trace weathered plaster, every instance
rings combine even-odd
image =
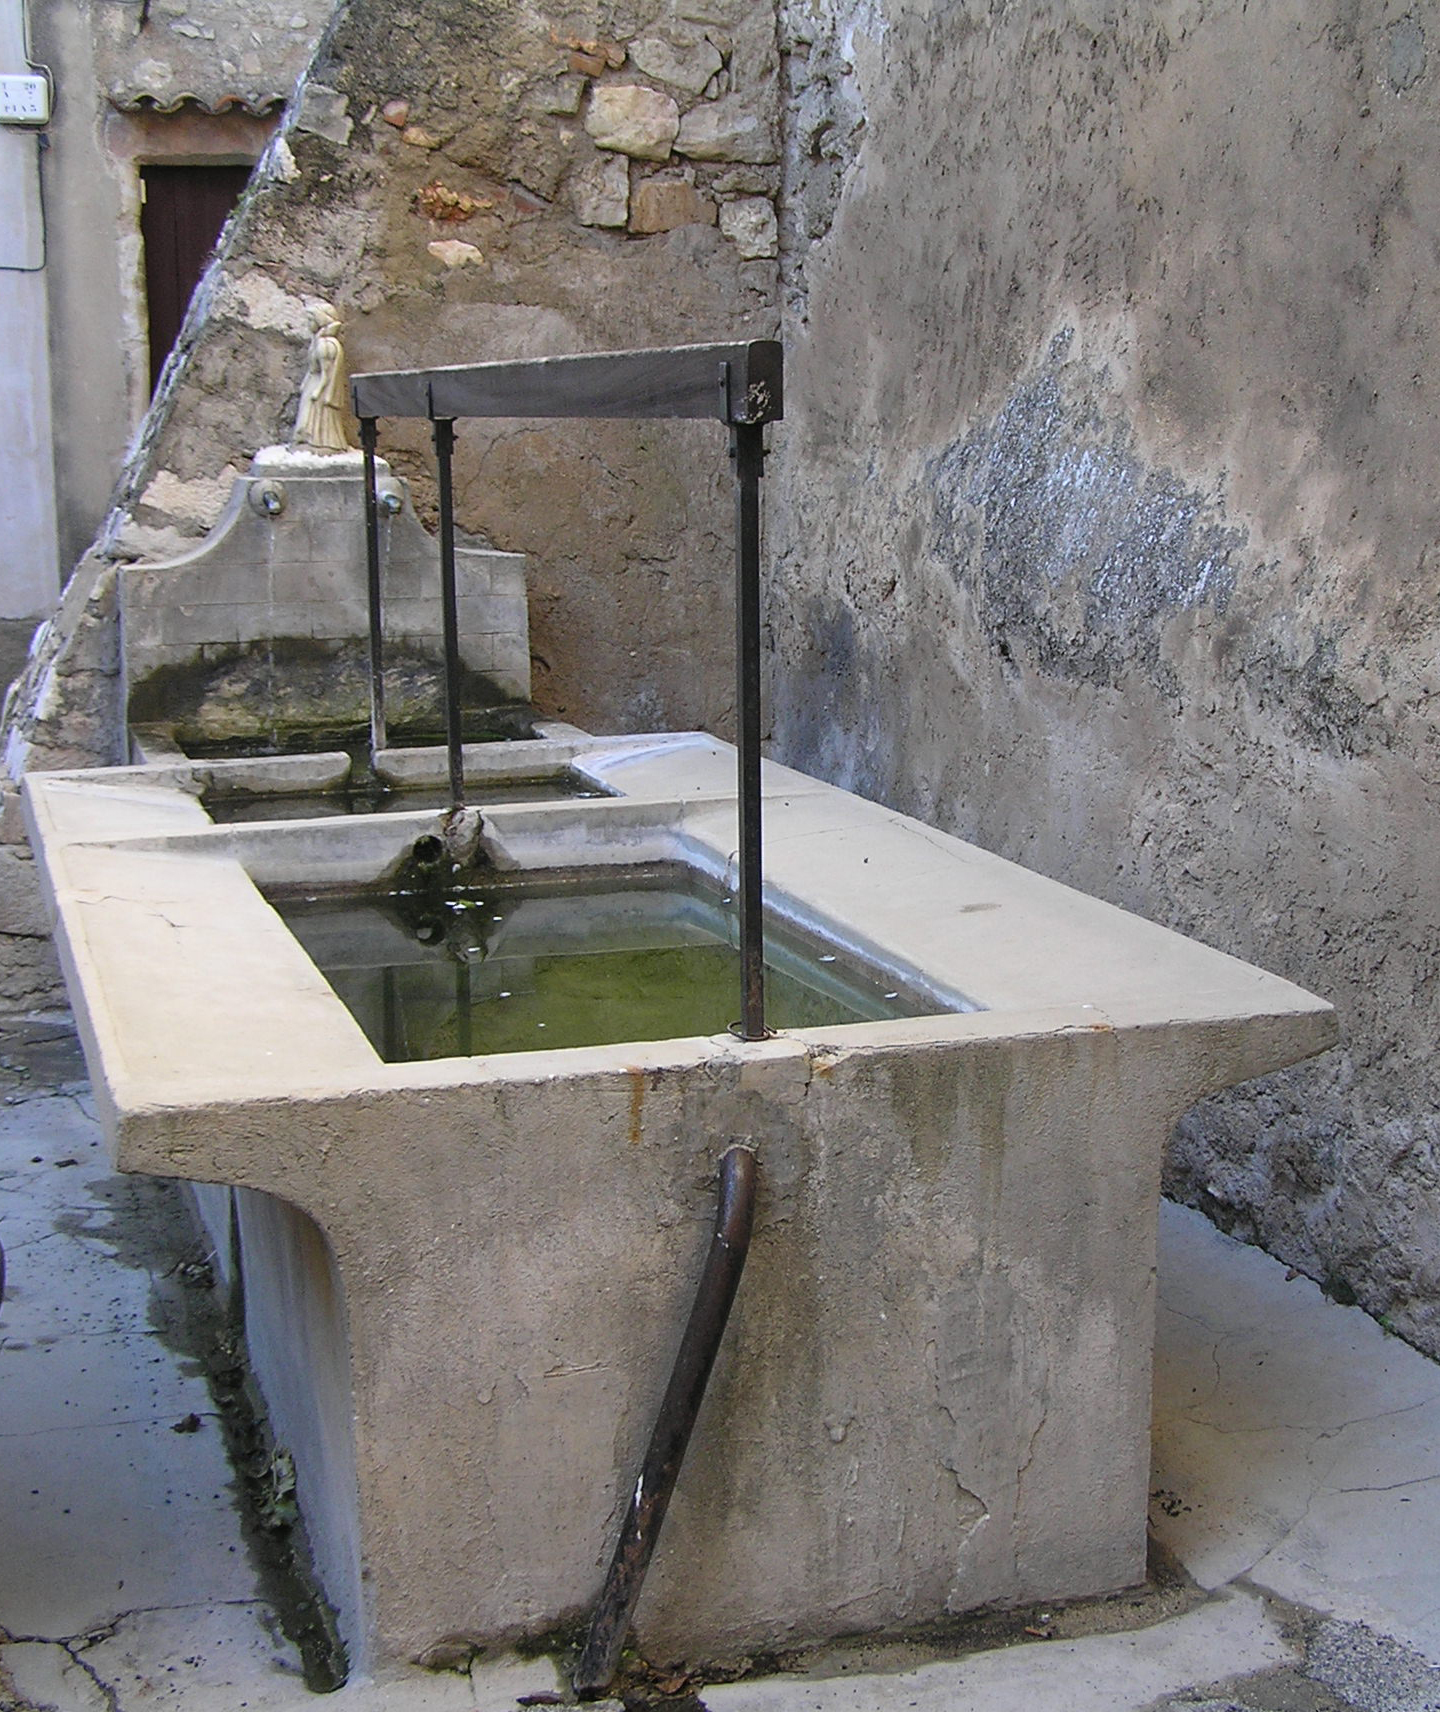
[[[54,462],[51,455],[52,425],[47,362],[48,312],[45,288],[45,223],[41,169],[43,139],[34,128],[7,124],[0,126],[0,390],[6,401],[6,433],[0,443],[0,536],[6,545],[0,573],[0,621],[36,619],[52,604],[60,588],[56,565]],[[9,4],[0,13],[0,70],[9,75],[25,75],[32,69],[24,4]]]
[[[1277,968],[1336,999],[1349,1044],[1329,1061],[1212,1103],[1187,1119],[1171,1151],[1170,1186],[1318,1277],[1338,1280],[1428,1349],[1440,1351],[1440,1173],[1434,1150],[1437,907],[1434,444],[1440,394],[1425,303],[1440,197],[1434,70],[1421,69],[1424,21],[1395,3],[1247,6],[1207,0],[1130,9],[977,4],[954,9],[788,7],[784,31],[796,104],[787,160],[790,410],[777,467],[774,720],[778,752],[1087,889]],[[841,186],[832,214],[804,215],[824,173]],[[851,139],[827,168],[818,135]]]

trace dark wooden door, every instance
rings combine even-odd
[[[141,168],[144,197],[141,216],[149,326],[150,369],[152,390],[177,337],[192,294],[226,220],[247,183],[251,169],[243,165],[154,165]]]

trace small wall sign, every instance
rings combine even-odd
[[[51,114],[50,81],[45,75],[24,74],[0,74],[0,124],[39,126],[48,124]]]

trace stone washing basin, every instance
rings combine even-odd
[[[197,1183],[224,1259],[245,1266],[248,1344],[277,1438],[293,1455],[316,1568],[356,1664],[416,1656],[442,1635],[543,1635],[594,1600],[709,1240],[717,1158],[732,1137],[754,1142],[763,1172],[756,1235],[734,1315],[636,1620],[637,1640],[653,1659],[711,1659],[999,1604],[1112,1590],[1144,1577],[1155,1237],[1162,1149],[1174,1120],[1199,1097],[1321,1051],[1337,1037],[1332,1008],[1292,985],[865,801],[773,765],[764,771],[768,908],[962,1011],[796,1030],[756,1044],[715,1036],[387,1064],[262,894],[264,886],[374,881],[437,819],[433,811],[214,826],[198,802],[222,763],[31,776],[25,795],[67,976],[116,1165]],[[486,831],[500,865],[528,870],[668,861],[723,880],[736,849],[732,750],[696,734],[607,740],[576,737],[469,752],[467,775],[571,767],[609,795],[485,808]]]

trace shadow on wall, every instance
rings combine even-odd
[[[1061,335],[1004,398],[957,437],[857,477],[863,453],[790,486],[774,616],[780,658],[771,705],[777,755],[1081,889],[1326,993],[1346,1016],[1346,1044],[1322,1062],[1206,1102],[1171,1141],[1166,1189],[1375,1314],[1431,1355],[1440,1349],[1440,1295],[1434,1282],[1437,1179],[1434,962],[1434,722],[1416,693],[1430,669],[1425,631],[1379,583],[1347,591],[1336,566],[1277,547],[1251,513],[1230,504],[1222,475],[1204,482],[1154,458],[1114,376]]]
[[[23,668],[37,623],[34,618],[0,619],[0,703]]]

